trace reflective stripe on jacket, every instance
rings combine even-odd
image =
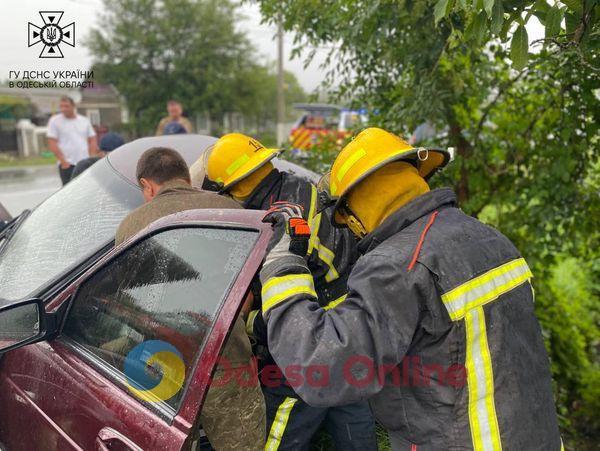
[[[268,210],[275,201],[286,201],[303,206],[304,218],[309,222],[311,229],[307,261],[309,273],[292,277],[289,286],[292,290],[286,292],[286,278],[274,280],[264,286],[262,297],[263,305],[275,304],[281,300],[289,299],[293,293],[307,296],[316,300],[326,308],[332,308],[345,299],[347,278],[352,264],[356,261],[358,254],[356,241],[349,230],[333,228],[328,213],[317,213],[318,205],[317,191],[315,186],[309,182],[289,173],[281,172],[275,169],[262,181],[243,204],[244,208]],[[259,355],[259,366],[275,363],[267,348],[267,329],[261,314],[253,314],[247,322],[246,329],[256,342]],[[291,396],[296,396],[294,390],[285,384],[285,377],[282,377],[280,391]]]
[[[455,207],[455,196],[450,189],[439,189],[420,196],[387,218],[385,222],[358,244],[361,256],[349,275],[347,298],[334,309],[326,310],[307,300],[307,286],[301,284],[301,275],[291,274],[289,267],[275,263],[262,270],[263,283],[285,276],[288,297],[282,294],[263,311],[267,324],[270,351],[280,366],[301,365],[314,374],[295,390],[307,403],[318,406],[337,405],[368,398],[379,422],[420,450],[561,450],[561,445],[552,393],[548,359],[535,313],[530,269],[509,240],[497,231],[466,215]],[[295,277],[299,277],[296,293],[290,281]],[[315,384],[315,370],[323,375]]]
[[[244,208],[268,210],[275,201],[286,201],[303,206],[304,217],[309,223],[311,230],[308,253],[308,268],[313,276],[320,303],[325,306],[331,303],[339,302],[346,292],[346,279],[352,265],[356,260],[358,256],[356,241],[348,229],[333,228],[329,217],[330,211],[318,213],[318,197],[316,187],[311,183],[292,174],[279,171],[275,169],[263,180],[244,203]]]

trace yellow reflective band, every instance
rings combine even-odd
[[[340,277],[333,263],[335,258],[335,254],[321,243],[318,235],[320,227],[320,223],[322,218],[321,213],[318,213],[313,219],[310,224],[311,234],[307,253],[309,254],[316,249],[320,260],[324,262],[329,267],[325,277],[326,281],[330,282]]]
[[[361,148],[348,158],[341,167],[337,175],[338,182],[341,182],[346,174],[352,167],[358,161],[366,155],[364,148]]]
[[[227,175],[231,175],[244,164],[250,159],[248,155],[244,154],[243,154],[233,162],[226,168],[226,171]]]
[[[297,400],[296,398],[286,397],[284,401],[279,406],[269,432],[269,435],[265,447],[265,451],[276,451],[279,447],[288,422],[291,411]]]
[[[311,232],[307,254],[308,253],[309,255],[315,246],[315,239],[318,235],[318,233],[321,217],[321,213],[315,214],[316,207],[317,201],[317,191],[315,186],[311,186],[311,198],[309,212],[308,216],[308,220]]]
[[[347,296],[347,294],[344,294],[344,295],[330,302],[325,306],[322,308],[325,310],[329,310],[334,308],[345,300]]]
[[[309,274],[292,274],[288,275],[270,278],[263,286],[262,288],[263,302],[264,300],[264,294],[269,293],[271,288],[282,284],[288,282],[294,282],[304,280],[312,282],[312,276]]]
[[[326,263],[329,269],[325,277],[326,281],[330,282],[340,277],[333,264],[334,259],[336,255],[330,250],[326,247],[321,244],[319,239],[317,237],[318,243],[318,249],[319,257],[322,261]]]
[[[316,187],[313,185],[311,185],[311,196],[309,212],[308,217],[309,223],[315,215],[315,211],[317,202],[318,195]]]
[[[318,235],[320,227],[320,222],[322,218],[321,213],[320,213],[315,216],[313,220],[310,224],[311,234],[309,241],[309,244],[307,253],[310,254],[314,249],[318,247],[319,240]]]
[[[474,451],[501,451],[502,449],[494,399],[494,383],[491,356],[488,345],[485,318],[483,307],[479,306],[468,311],[465,317],[466,343],[466,365],[468,392],[468,411]]]
[[[274,277],[268,280],[262,287],[262,310],[264,315],[269,309],[291,297],[300,294],[305,294],[317,298],[314,286],[313,277],[309,274],[295,274],[279,277]]]
[[[502,265],[457,287],[442,295],[442,300],[452,320],[457,321],[464,317],[470,310],[486,304],[531,279],[533,276],[527,264],[523,258],[519,258]]]
[[[270,309],[274,307],[278,304],[296,295],[303,294],[316,298],[317,298],[317,295],[313,288],[305,287],[295,287],[288,289],[281,292],[277,295],[270,298],[268,302],[264,302],[262,307],[263,315]]]
[[[337,190],[337,186],[335,182],[336,181],[330,180],[330,189],[329,187],[330,195],[334,197]]]
[[[334,253],[326,247],[322,245],[318,236],[315,235],[310,237],[313,242],[312,244],[313,248],[316,248],[319,259],[325,263],[328,267],[328,271],[326,274],[325,278],[327,282],[330,282],[338,278],[339,278],[339,274],[334,266],[333,262],[335,257]],[[309,246],[310,249],[310,243]]]
[[[254,334],[253,335],[254,330],[253,328],[254,326],[254,322],[258,313],[259,313],[259,310],[253,310],[249,312],[246,322],[246,331],[248,336],[252,337]]]

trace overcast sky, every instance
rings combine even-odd
[[[7,80],[9,70],[19,70],[88,69],[93,61],[86,48],[81,44],[81,40],[97,22],[97,17],[102,8],[102,0],[2,0],[2,12],[0,16],[0,80]],[[76,47],[72,48],[63,44],[61,48],[65,57],[64,59],[38,59],[42,44],[27,48],[28,23],[41,24],[41,18],[37,12],[41,10],[52,10],[65,11],[59,25],[64,26],[74,21],[76,29]],[[239,22],[239,28],[247,32],[250,39],[254,44],[264,62],[275,65],[276,54],[275,27],[261,24],[261,17],[257,5],[246,4],[241,7],[242,14],[247,18]],[[305,70],[300,59],[289,61],[292,42],[292,37],[286,35],[285,40],[286,69],[294,72],[305,89],[311,91],[319,85],[323,77],[323,71],[318,67],[324,58],[324,51],[319,51],[315,63]]]
[[[2,12],[0,16],[0,80],[7,80],[9,70],[17,70],[88,69],[91,65],[92,60],[85,47],[81,44],[81,40],[96,23],[98,14],[102,9],[102,0],[2,0]],[[42,44],[27,48],[27,27],[28,21],[38,25],[42,20],[37,12],[41,10],[54,10],[65,11],[60,23],[63,26],[74,21],[76,25],[76,48],[61,45],[65,59],[38,59]],[[275,27],[261,24],[261,17],[257,6],[252,4],[244,4],[241,8],[243,14],[246,18],[239,23],[239,28],[247,32],[250,39],[254,44],[265,63],[275,64],[276,54]],[[292,36],[286,34],[285,41],[286,69],[294,73],[307,91],[312,92],[320,83],[325,75],[320,66],[325,57],[326,50],[317,50],[317,56],[312,64],[305,70],[300,59],[289,60],[292,44]],[[537,23],[528,25],[530,42],[543,34],[541,26]]]

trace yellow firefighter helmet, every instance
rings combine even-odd
[[[329,190],[331,198],[336,202],[335,208],[336,212],[343,204],[343,199],[348,195],[349,191],[368,176],[380,168],[392,162],[401,160],[414,162],[418,170],[419,175],[425,179],[429,178],[437,169],[445,166],[450,160],[450,154],[447,150],[437,149],[415,148],[398,136],[379,128],[372,127],[362,131],[350,142],[341,151],[334,162],[329,177]]]
[[[262,167],[279,154],[279,150],[266,148],[258,141],[248,136],[238,133],[231,133],[223,136],[207,151],[205,168],[207,176],[209,180],[218,184],[222,191],[227,191],[235,184],[239,182]]]

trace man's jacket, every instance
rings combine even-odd
[[[241,386],[234,381],[222,386],[209,388],[201,413],[201,423],[214,449],[258,450],[263,448],[266,424],[264,399],[258,383],[253,386]],[[139,207],[128,215],[118,227],[115,240],[117,245],[134,235],[156,220],[168,215],[191,209],[205,209],[212,208],[237,209],[241,208],[235,201],[211,192],[199,191],[182,182],[172,182],[165,185],[153,200]],[[242,319],[238,318],[224,347],[223,356],[233,368],[250,365],[252,352]],[[220,378],[225,370],[218,366],[216,378]]]
[[[549,364],[538,322],[534,314],[534,295],[530,280],[532,275],[525,261],[510,241],[497,231],[462,213],[455,205],[455,196],[450,189],[439,189],[420,196],[394,213],[359,243],[360,257],[349,275],[347,298],[328,312],[309,301],[310,278],[282,260],[263,268],[263,315],[267,323],[270,351],[280,366],[301,365],[305,368],[306,382],[295,390],[307,403],[318,406],[341,404],[368,398],[375,415],[382,424],[405,439],[407,449],[430,450],[560,450],[561,445],[551,387]]]

